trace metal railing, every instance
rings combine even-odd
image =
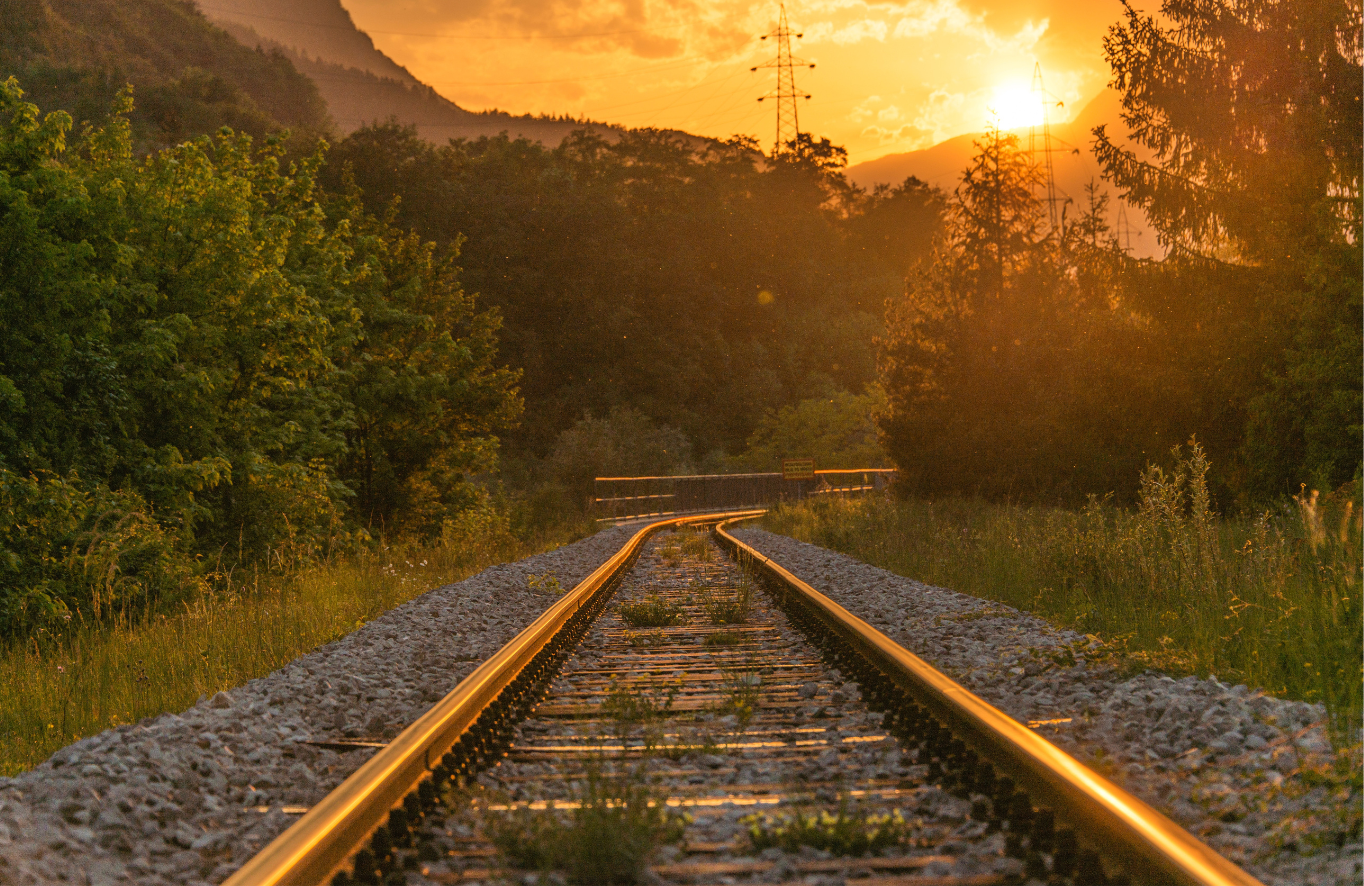
[[[786,480],[781,473],[763,473],[595,478],[591,513],[600,521],[615,521],[645,517],[664,517],[712,510],[771,506],[783,501],[796,501],[823,495],[856,495],[885,489],[895,476],[895,469],[857,469],[853,470],[818,470],[813,479]]]

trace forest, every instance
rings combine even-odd
[[[53,66],[61,50],[46,18],[6,37],[0,108],[0,634],[12,638],[101,613],[161,611],[237,567],[284,568],[396,538],[432,541],[470,513],[494,514],[521,533],[581,514],[593,474],[773,469],[783,455],[815,455],[823,468],[893,462],[902,494],[1072,505],[1105,494],[1131,502],[1144,469],[1192,438],[1207,452],[1215,506],[1248,512],[1308,487],[1358,498],[1361,469],[1360,57],[1358,8],[1345,4],[1304,19],[1297,4],[1188,6],[1170,1],[1160,21],[1130,10],[1105,45],[1133,137],[1156,158],[1148,163],[1096,130],[1094,148],[1107,173],[1054,230],[1037,195],[1038,170],[1013,133],[987,131],[952,195],[913,180],[867,192],[846,181],[844,149],[807,133],[770,155],[745,136],[718,142],[640,128],[616,137],[584,129],[554,148],[505,136],[432,144],[398,123],[376,124],[328,143],[325,120],[285,59],[220,47],[225,70],[205,73],[166,53],[133,73]],[[1132,259],[1103,221],[1114,190],[1147,212],[1169,253],[1159,262]],[[181,5],[148,5],[191,31],[198,26]],[[112,5],[64,13],[115,16]]]

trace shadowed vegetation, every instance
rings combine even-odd
[[[649,854],[660,845],[681,841],[685,819],[654,796],[640,769],[627,773],[605,774],[598,768],[591,768],[578,785],[575,808],[567,810],[534,810],[523,808],[504,814],[489,814],[482,827],[503,856],[517,868],[541,871],[559,871],[573,884],[633,884],[641,881]]]
[[[1216,674],[1220,679],[1248,683],[1278,695],[1323,703],[1329,710],[1334,741],[1357,741],[1361,711],[1361,515],[1356,503],[1358,493],[1302,494],[1292,504],[1246,519],[1225,518],[1211,511],[1206,476],[1210,467],[1195,444],[1167,470],[1153,465],[1142,474],[1138,508],[1129,511],[1097,498],[1081,511],[999,504],[970,499],[822,501],[778,509],[765,519],[771,529],[843,552],[905,576],[1033,612],[1061,625],[1098,636],[1129,660],[1177,673]]]

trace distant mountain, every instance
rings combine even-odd
[[[317,85],[338,131],[345,135],[367,124],[395,118],[403,124],[414,124],[423,138],[440,144],[451,138],[473,138],[502,132],[555,146],[571,132],[590,124],[568,118],[516,116],[503,112],[471,112],[442,97],[374,46],[372,39],[357,27],[339,0],[196,0],[202,12],[246,46],[280,52]],[[608,133],[616,127],[591,124]]]
[[[303,134],[322,134],[330,128],[325,103],[314,85],[282,55],[246,47],[210,23],[191,6],[175,0],[0,0],[0,78],[16,76],[28,99],[45,111],[66,110],[79,122],[104,119],[117,92],[131,82],[137,105],[131,121],[139,147],[158,148],[226,125],[256,135],[286,127]]]
[[[1051,125],[1053,170],[1058,199],[1068,198],[1078,205],[1085,199],[1085,184],[1095,181],[1110,194],[1109,223],[1116,230],[1119,224],[1120,206],[1125,216],[1133,253],[1139,256],[1157,256],[1162,254],[1154,230],[1149,227],[1141,210],[1123,205],[1112,185],[1102,181],[1101,170],[1090,149],[1093,139],[1091,132],[1096,125],[1107,124],[1110,135],[1126,141],[1127,131],[1119,116],[1119,95],[1107,88],[1086,105],[1072,121]],[[914,176],[949,193],[955,189],[975,153],[973,143],[982,133],[971,133],[952,138],[922,150],[888,155],[849,167],[847,173],[849,179],[862,187],[870,188],[882,183],[894,185]],[[1015,131],[1027,147],[1030,130],[1023,128]],[[1072,217],[1078,210],[1073,205],[1066,210]]]
[[[196,0],[201,11],[210,19],[236,36],[248,36],[249,46],[262,39],[279,45],[290,53],[320,59],[345,68],[352,68],[409,85],[420,83],[410,72],[377,49],[369,36],[356,27],[348,11],[336,0]]]

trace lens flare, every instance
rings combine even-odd
[[[1038,125],[1043,122],[1043,109],[1040,97],[1026,85],[1018,82],[1011,82],[995,86],[987,103],[987,112],[991,121],[997,123],[1001,129],[1009,130]]]

